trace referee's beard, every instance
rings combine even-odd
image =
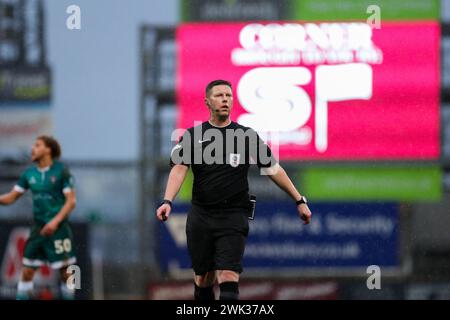
[[[212,110],[211,109],[211,114],[210,116],[211,120],[217,120],[220,122],[227,122],[230,117],[230,110],[229,106],[228,108],[219,107],[219,108]]]

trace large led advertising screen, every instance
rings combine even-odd
[[[417,22],[383,22],[380,29],[372,29],[368,24],[360,22],[341,22],[305,23],[283,22],[182,24],[177,30],[177,84],[178,128],[187,128],[208,119],[209,113],[204,103],[204,87],[213,79],[226,79],[233,83],[234,105],[232,120],[255,129],[265,141],[278,151],[281,160],[436,160],[440,156],[439,122],[439,41],[440,29],[438,23],[430,21]]]

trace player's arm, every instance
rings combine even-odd
[[[66,220],[69,215],[74,209],[76,205],[76,195],[74,189],[64,191],[65,199],[65,204],[61,208],[57,215],[49,222],[42,228],[41,233],[42,235],[49,236],[53,234],[58,228],[61,223]]]
[[[284,191],[295,201],[301,200],[301,195],[295,187],[291,180],[283,168],[277,163],[271,167],[262,169],[277,186]],[[308,204],[303,203],[297,206],[298,213],[301,219],[304,220],[305,224],[309,223],[311,219],[311,212],[307,205]]]
[[[178,164],[173,166],[171,170],[169,175],[165,193],[164,200],[168,200],[171,202],[173,201],[178,193],[185,178],[189,169],[189,166],[181,164]],[[166,220],[170,214],[171,208],[171,204],[164,203],[157,209],[156,214],[157,218],[161,221]]]
[[[16,201],[26,192],[29,187],[28,183],[27,174],[25,170],[19,178],[18,182],[16,184],[9,193],[6,193],[2,195],[0,195],[0,205],[8,205],[12,204]]]
[[[40,233],[43,235],[48,236],[52,235],[58,228],[61,223],[66,219],[76,206],[76,197],[74,185],[75,185],[73,177],[67,167],[65,167],[62,174],[62,191],[65,197],[65,202],[59,211],[52,220],[51,220],[42,228]]]
[[[24,192],[19,192],[15,186],[10,192],[0,195],[0,205],[8,205],[12,204],[16,201],[22,196]]]

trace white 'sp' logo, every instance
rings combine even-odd
[[[237,89],[237,94],[242,107],[248,112],[238,116],[238,123],[252,128],[259,133],[270,132],[290,133],[292,137],[297,137],[295,143],[305,145],[310,144],[311,128],[306,125],[312,115],[313,104],[309,95],[302,86],[309,85],[313,78],[311,71],[305,67],[261,67],[252,69],[243,75],[239,81]],[[329,102],[333,102],[360,99],[368,100],[372,98],[373,76],[372,67],[366,63],[347,63],[338,65],[319,65],[315,70],[315,109],[314,113],[315,139],[314,143],[317,151],[323,153],[328,149],[328,108]]]

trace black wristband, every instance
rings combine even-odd
[[[160,203],[160,206],[164,204],[168,204],[172,210],[172,201],[165,199]]]
[[[297,206],[301,204],[307,204],[307,201],[305,197],[303,195],[300,200],[296,201],[296,204]]]

